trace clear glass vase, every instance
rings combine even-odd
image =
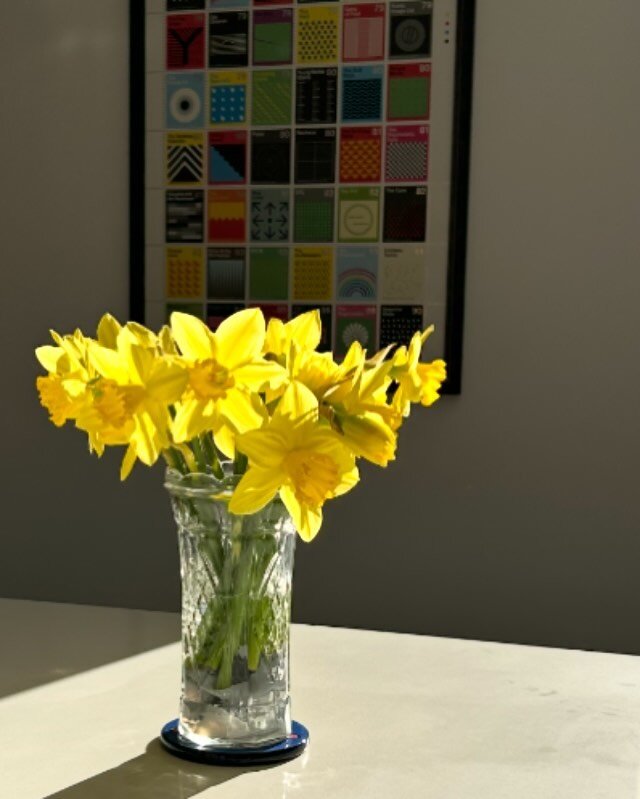
[[[211,475],[197,474],[182,475],[169,469],[165,485],[169,491],[178,528],[182,586],[182,693],[178,733],[186,743],[198,747],[258,747],[284,740],[291,732],[289,685],[289,635],[292,577],[296,536],[294,526],[282,502],[278,498],[254,515],[236,516],[228,511],[228,501],[239,478],[230,474],[220,481]]]

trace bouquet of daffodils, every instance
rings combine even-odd
[[[220,714],[224,708],[223,732],[260,728],[247,709],[238,710],[232,699],[239,683],[253,696],[257,708],[266,700],[257,693],[259,669],[273,676],[285,673],[292,558],[293,530],[282,514],[287,512],[301,538],[309,542],[321,528],[323,503],[350,491],[359,480],[357,462],[360,457],[384,467],[395,457],[397,434],[413,403],[432,405],[445,378],[444,361],[420,362],[421,348],[431,329],[416,333],[407,347],[388,348],[370,357],[356,341],[338,364],[329,352],[317,352],[321,337],[320,313],[312,310],[286,323],[272,318],[267,325],[260,309],[246,309],[227,317],[214,332],[194,316],[176,312],[158,334],[134,322],[121,325],[109,314],[101,318],[95,340],[78,331],[64,337],[52,332],[55,344],[38,348],[35,355],[49,374],[36,378],[40,398],[56,427],[70,420],[88,435],[90,450],[100,456],[108,446],[126,446],[120,477],[126,479],[137,460],[150,466],[163,457],[169,466],[167,481],[179,527],[183,582],[183,706],[180,730],[210,740],[219,735]],[[285,696],[267,680],[272,695]]]
[[[260,309],[241,310],[223,321],[214,333],[197,317],[176,312],[158,334],[133,321],[122,326],[108,313],[100,321],[95,340],[78,331],[63,336],[51,331],[55,345],[38,347],[35,354],[48,375],[36,378],[40,400],[57,427],[70,420],[88,435],[90,450],[100,456],[107,446],[126,446],[120,477],[126,479],[137,460],[151,466],[161,457],[181,474],[202,473],[223,477],[222,462],[234,462],[234,473],[241,475],[228,504],[231,514],[254,514],[279,494],[303,540],[311,540],[321,527],[323,503],[352,489],[359,480],[357,461],[360,457],[384,467],[395,457],[398,430],[414,402],[429,406],[436,400],[446,374],[444,361],[420,362],[421,347],[433,328],[415,334],[408,346],[390,347],[370,357],[358,342],[353,342],[341,363],[337,363],[330,352],[317,352],[321,337],[320,313],[314,310],[285,323],[272,318],[267,325]]]

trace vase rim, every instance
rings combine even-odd
[[[233,463],[222,463],[224,475],[221,479],[211,473],[198,472],[183,474],[171,467],[166,470],[164,486],[173,495],[184,497],[213,498],[223,500],[229,500],[242,475],[234,474],[232,470]]]

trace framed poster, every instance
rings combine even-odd
[[[425,346],[425,358],[445,357],[449,373],[445,393],[460,393],[470,133],[474,0],[386,0],[382,2],[322,0],[130,0],[131,71],[130,127],[131,143],[131,318],[159,328],[174,309],[197,314],[214,329],[225,316],[245,307],[261,307],[266,315],[286,319],[311,308],[320,308],[325,328],[324,347],[341,357],[355,338],[372,353],[392,342],[405,344],[415,331],[433,323],[437,329]]]

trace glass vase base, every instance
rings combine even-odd
[[[175,756],[195,762],[221,766],[248,766],[279,763],[291,760],[302,754],[309,742],[309,733],[306,727],[297,721],[292,721],[292,731],[285,739],[277,743],[259,747],[226,748],[200,747],[189,742],[179,734],[178,726],[179,720],[175,718],[163,727],[160,736],[160,740],[165,749]]]

